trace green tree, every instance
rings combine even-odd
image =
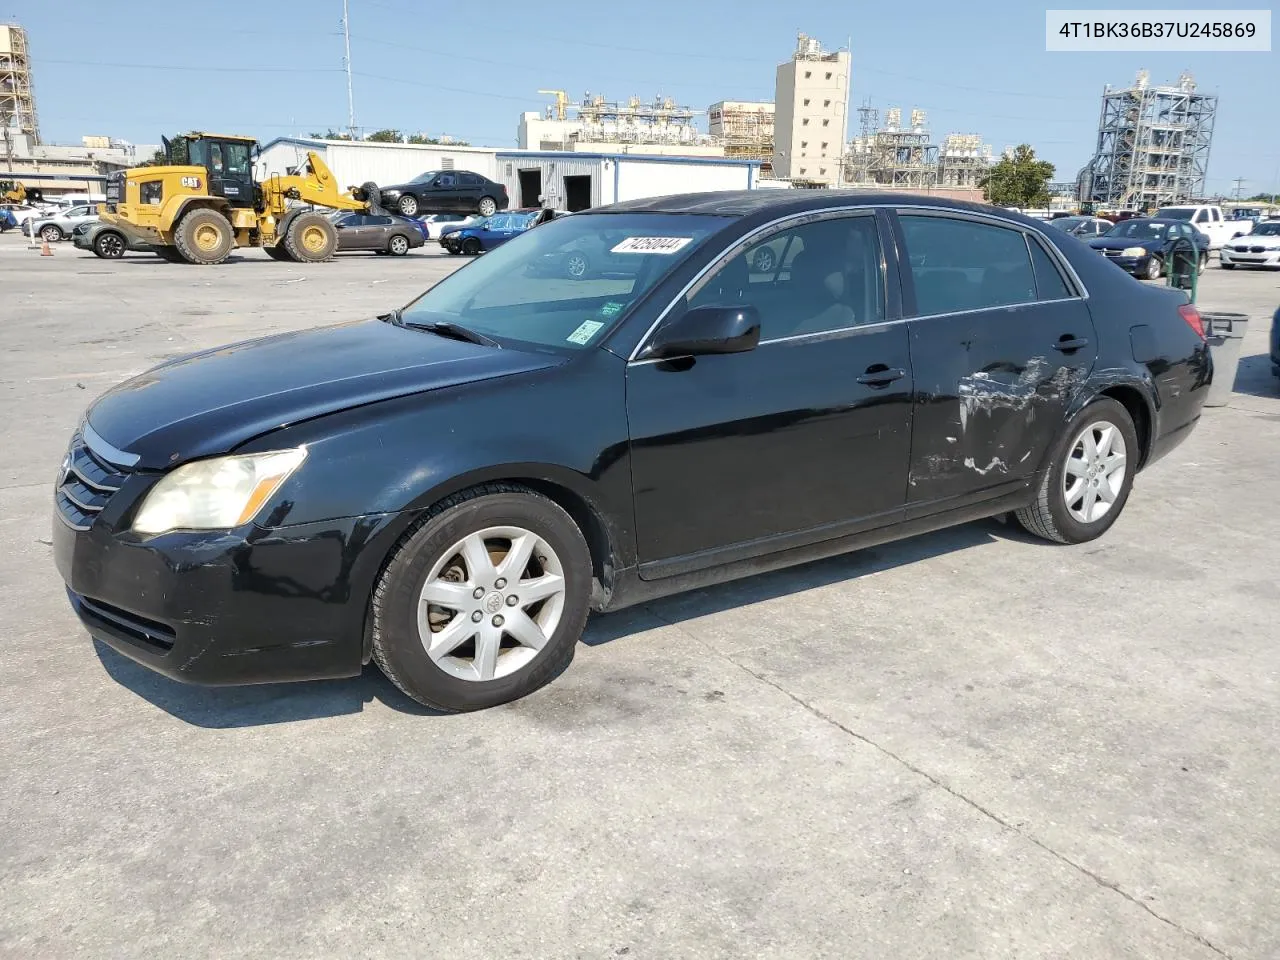
[[[352,140],[353,138],[350,133],[334,131],[331,127],[326,133],[312,133],[308,136],[313,139],[338,140]]]
[[[425,144],[438,145],[446,143],[442,138],[433,137],[419,133],[410,135],[407,142],[413,144]],[[470,146],[469,141],[458,139],[450,139],[447,145],[458,146]]]
[[[1055,166],[1047,161],[1037,160],[1034,149],[1030,145],[1022,144],[1015,148],[1011,156],[1002,157],[979,182],[987,202],[1000,206],[1013,206],[1023,208],[1046,208],[1051,200],[1046,185],[1055,175]]]
[[[364,138],[366,141],[384,143],[400,143],[404,141],[404,137],[399,130],[389,128],[376,131]]]

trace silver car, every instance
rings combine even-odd
[[[99,218],[95,207],[87,205],[77,205],[59,213],[45,216],[35,220],[31,226],[32,233],[49,242],[60,241],[71,235],[75,228],[81,224],[95,221]]]

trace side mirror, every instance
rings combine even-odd
[[[658,331],[647,352],[649,358],[663,358],[747,352],[755,348],[760,341],[760,318],[756,308],[748,305],[725,306],[710,305],[691,309]]]

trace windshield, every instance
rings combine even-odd
[[[414,183],[425,183],[435,178],[439,173],[439,171],[427,171],[415,177],[409,182]]]
[[[1167,225],[1146,220],[1129,220],[1115,225],[1103,235],[1109,238],[1127,238],[1162,239],[1167,229]]]
[[[1156,216],[1168,219],[1174,219],[1187,221],[1191,220],[1195,212],[1194,208],[1171,207],[1173,208],[1163,208],[1157,211]]]
[[[1280,220],[1273,222],[1265,222],[1257,225],[1252,232],[1251,236],[1280,236]]]
[[[625,314],[629,307],[717,231],[732,222],[732,218],[674,214],[582,214],[553,221],[522,233],[442,280],[401,312],[404,324],[453,323],[515,346],[574,351],[599,341]]]

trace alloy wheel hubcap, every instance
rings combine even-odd
[[[561,561],[546,540],[525,529],[511,525],[482,529],[458,541],[434,564],[421,590],[418,614],[419,637],[431,661],[451,676],[468,681],[488,681],[508,676],[532,662],[554,634],[564,610],[566,586]]]
[[[1122,433],[1115,425],[1107,421],[1098,421],[1087,426],[1078,434],[1071,447],[1062,476],[1062,493],[1068,512],[1077,522],[1088,524],[1097,522],[1109,512],[1121,493],[1127,470],[1126,444]]]

